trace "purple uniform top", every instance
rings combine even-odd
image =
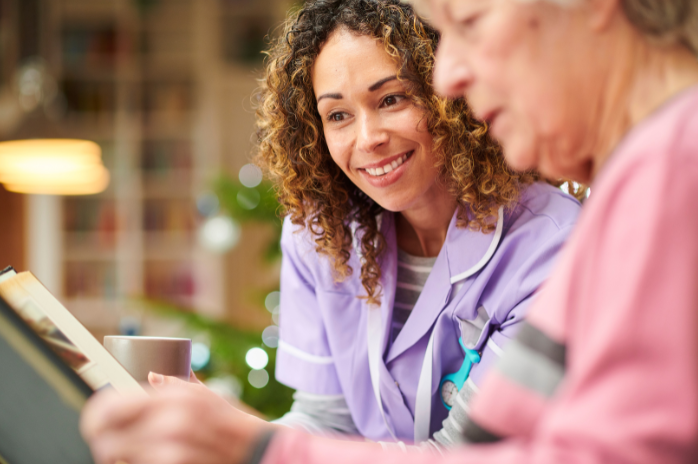
[[[515,207],[501,214],[497,231],[487,234],[457,227],[454,214],[444,244],[412,313],[394,342],[388,347],[397,272],[397,248],[393,213],[383,212],[380,226],[387,243],[386,252],[380,257],[382,294],[380,309],[372,307],[358,297],[365,294],[359,278],[360,258],[352,249],[349,264],[355,272],[341,283],[335,283],[330,259],[315,252],[315,244],[309,232],[285,221],[281,243],[283,252],[281,275],[280,340],[275,375],[279,381],[299,391],[327,395],[344,395],[356,427],[362,435],[374,441],[413,440],[418,386],[429,339],[433,338],[431,367],[431,398],[429,436],[439,429],[448,412],[440,397],[439,385],[443,376],[458,371],[464,360],[464,353],[457,340],[462,337],[465,344],[481,353],[481,361],[472,368],[470,379],[476,386],[499,356],[501,349],[513,336],[521,323],[533,295],[547,276],[580,211],[580,204],[573,198],[548,184],[532,184],[524,191]],[[375,366],[384,418],[373,387],[369,359],[368,323],[371,310],[380,312],[379,345],[384,356]]]

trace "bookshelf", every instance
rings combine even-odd
[[[64,300],[69,308],[95,332],[116,332],[119,318],[130,311],[133,296],[164,300],[216,315],[224,314],[222,283],[200,285],[199,268],[216,267],[221,258],[204,253],[196,247],[195,232],[199,219],[194,208],[195,198],[201,187],[195,180],[209,181],[210,173],[219,168],[200,155],[196,119],[216,109],[206,107],[198,96],[198,89],[206,84],[197,68],[202,60],[194,51],[196,35],[215,33],[196,22],[202,10],[216,5],[214,0],[172,0],[150,3],[120,0],[56,0],[51,2],[51,19],[59,44],[55,69],[65,101],[64,130],[72,135],[97,138],[113,178],[108,191],[92,197],[63,198],[61,206],[63,238],[60,270]]]
[[[41,54],[61,96],[59,126],[63,136],[95,140],[102,148],[104,162],[111,175],[110,187],[99,195],[80,197],[28,196],[17,201],[24,211],[18,216],[24,225],[20,246],[24,248],[23,266],[33,271],[96,336],[117,332],[121,317],[132,315],[134,296],[168,300],[245,328],[260,330],[270,324],[270,317],[257,300],[264,299],[249,289],[273,289],[277,285],[278,269],[261,263],[266,231],[253,225],[245,227],[240,245],[224,256],[214,255],[197,246],[197,231],[202,221],[195,209],[197,196],[210,190],[212,180],[223,171],[233,176],[248,162],[254,130],[254,115],[250,101],[261,66],[262,37],[283,19],[291,2],[283,0],[0,0],[0,140],[13,129],[5,103],[15,71],[24,57]],[[37,40],[26,42],[21,19],[23,10],[41,12]]]

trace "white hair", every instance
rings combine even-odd
[[[649,37],[664,43],[674,43],[681,44],[692,50],[694,54],[698,55],[698,0],[622,0],[622,5],[626,15],[632,24]]]
[[[659,43],[670,43],[683,45],[691,49],[694,54],[698,55],[698,0],[621,0],[622,7],[629,21],[646,36]],[[543,0],[563,6],[571,6],[585,0]],[[523,2],[533,2],[541,0],[517,0]]]
[[[646,36],[656,42],[667,44],[680,44],[689,48],[694,54],[698,55],[698,0],[621,0],[622,7],[629,21]],[[586,0],[516,0],[522,2],[528,2],[545,1],[562,6],[572,6]],[[425,0],[401,0],[413,4],[420,14],[425,13]]]

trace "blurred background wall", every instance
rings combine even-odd
[[[275,209],[268,201],[268,184],[259,184],[255,171],[245,168],[253,149],[254,113],[251,97],[260,74],[265,37],[280,23],[293,4],[288,0],[0,0],[0,141],[27,138],[77,137],[98,142],[112,181],[105,192],[87,196],[24,195],[0,189],[0,267],[11,264],[19,270],[32,270],[100,340],[104,334],[131,333],[191,336],[212,353],[202,368],[202,376],[228,378],[227,388],[272,415],[286,406],[289,393],[264,380],[263,370],[272,371],[277,332],[274,322],[278,313],[278,255],[270,252],[279,230],[269,212]],[[269,365],[259,360],[245,363],[244,356],[255,346],[265,351],[272,361]],[[28,92],[38,95],[32,104]]]

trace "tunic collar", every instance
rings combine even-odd
[[[472,276],[485,266],[494,253],[501,238],[503,226],[503,212],[501,208],[496,230],[487,234],[467,228],[457,228],[457,210],[451,220],[445,242],[415,306],[405,325],[388,352],[386,363],[391,361],[408,349],[430,332],[435,321],[450,301],[453,284]],[[383,272],[383,298],[387,300],[382,302],[384,329],[384,337],[388,337],[394,299],[397,268],[397,247],[394,223],[394,215],[384,213],[381,230],[387,242],[386,256],[382,262]]]

